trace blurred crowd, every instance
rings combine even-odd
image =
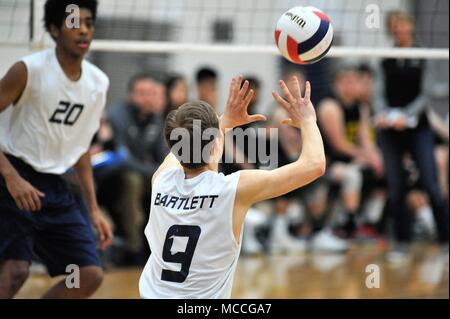
[[[327,172],[322,178],[307,186],[284,196],[260,204],[250,209],[245,222],[242,251],[247,254],[274,252],[324,251],[342,253],[350,249],[354,243],[371,241],[379,243],[388,240],[393,243],[386,257],[393,262],[407,260],[410,243],[417,240],[431,240],[439,242],[448,254],[448,157],[449,149],[448,108],[446,117],[436,113],[431,105],[434,98],[448,99],[448,82],[443,90],[433,79],[433,69],[425,60],[391,58],[379,61],[376,66],[365,64],[338,65],[331,79],[323,79],[329,86],[329,93],[315,105],[327,155]],[[126,99],[118,105],[108,105],[99,131],[92,144],[91,151],[99,202],[114,224],[115,241],[105,257],[114,266],[143,265],[149,253],[143,230],[150,214],[151,177],[168,152],[163,135],[164,119],[167,114],[190,99],[200,99],[217,108],[217,91],[219,75],[212,67],[202,67],[195,75],[195,92],[190,92],[186,78],[180,75],[171,75],[161,78],[150,73],[138,74],[130,78]],[[286,114],[271,101],[261,101],[259,96],[262,80],[250,75],[245,75],[256,95],[249,108],[249,114],[256,113],[255,106],[270,103],[268,122],[249,125],[242,128],[278,128],[278,167],[296,160],[301,153],[301,131],[280,123]],[[251,160],[248,145],[262,139],[268,141],[274,137],[259,130],[249,130],[244,144],[225,148],[236,162],[221,164],[220,171],[227,175],[237,170],[262,167],[261,163]],[[420,44],[414,40],[414,21],[407,14],[396,12],[389,16],[389,29],[395,45],[399,47],[412,47]],[[297,76],[302,84],[309,75],[299,68],[288,68],[282,72],[285,79]]]

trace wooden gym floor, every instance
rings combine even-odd
[[[246,256],[241,256],[239,262],[234,282],[233,298],[311,298],[315,299],[330,298],[449,298],[449,275],[448,260],[441,255],[438,247],[434,245],[418,244],[413,247],[412,260],[408,263],[397,265],[388,264],[385,260],[385,249],[379,245],[361,245],[354,248],[346,254],[321,254],[317,253]],[[138,284],[141,268],[108,269],[101,287],[92,298],[139,298]],[[49,279],[47,275],[31,275],[16,297],[21,298],[39,298],[57,279]],[[368,264],[375,264],[379,266],[380,272],[380,287],[370,289],[366,287],[366,277],[370,274],[365,272]]]

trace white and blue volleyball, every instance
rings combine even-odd
[[[314,63],[322,59],[327,53],[331,47],[333,38],[333,28],[330,20],[325,13],[314,7],[302,7],[298,6],[290,9],[282,15],[278,21],[275,32],[275,38],[276,44],[282,55],[291,62],[298,64],[309,64]]]

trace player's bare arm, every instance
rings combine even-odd
[[[297,78],[292,78],[297,89],[291,93],[284,82],[280,80],[280,86],[287,100],[280,97],[277,93],[273,92],[274,99],[287,111],[289,118],[283,121],[283,124],[291,125],[301,129],[304,141],[302,154],[298,161],[272,171],[254,170],[242,170],[238,186],[233,216],[233,231],[238,240],[242,223],[249,207],[256,202],[282,195],[311,182],[322,175],[325,170],[325,159],[322,139],[316,123],[316,117],[313,105],[310,100],[310,85],[308,81],[305,96],[301,96],[300,86]],[[220,128],[224,132],[237,126],[265,119],[264,115],[249,115],[247,111],[248,106],[253,96],[252,90],[248,91],[248,82],[245,82],[241,90],[242,77],[232,80],[229,96],[225,112],[220,119]]]
[[[293,163],[271,171],[255,170],[245,170],[241,171],[241,177],[238,188],[238,196],[240,201],[249,205],[267,199],[273,198],[287,193],[308,183],[321,176],[325,170],[325,157],[322,138],[316,122],[316,116],[314,108],[310,100],[311,87],[308,81],[306,85],[305,96],[302,97],[298,79],[295,77],[290,80],[294,82],[296,89],[294,92],[290,92],[285,82],[280,80],[280,86],[284,94],[285,98],[280,97],[274,90],[273,95],[278,104],[288,113],[289,118],[282,121],[282,124],[289,125],[301,129],[303,142],[302,153],[298,160]]]
[[[4,179],[8,190],[11,195],[20,209],[28,211],[39,211],[41,208],[41,197],[46,196],[34,187],[28,182],[22,178],[14,168],[1,150],[0,151],[0,173]],[[17,102],[22,94],[26,85],[27,79],[27,71],[23,62],[18,62],[12,66],[4,77],[0,81],[0,114],[9,106]]]
[[[0,112],[3,112],[8,106],[17,102],[25,88],[27,80],[27,70],[25,64],[22,62],[17,62],[10,68],[6,74],[0,81]]]
[[[235,235],[238,234],[248,208],[253,204],[260,201],[280,196],[309,183],[313,181],[324,174],[326,163],[322,138],[318,127],[316,123],[316,116],[314,108],[310,100],[311,89],[309,81],[306,85],[305,95],[302,97],[298,80],[295,76],[292,80],[296,88],[294,92],[290,92],[285,82],[280,80],[280,86],[284,94],[285,98],[280,97],[280,95],[273,90],[273,96],[279,105],[286,110],[289,118],[282,121],[283,124],[292,126],[301,129],[303,143],[302,152],[299,158],[296,162],[290,164],[271,171],[257,170],[242,170],[237,190],[234,218],[233,222]]]
[[[87,202],[91,217],[92,222],[99,235],[99,245],[100,249],[105,249],[111,245],[113,235],[110,226],[99,207],[97,202],[94,183],[91,162],[89,152],[82,155],[74,167],[84,193],[85,198]]]

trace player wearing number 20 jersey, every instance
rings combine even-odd
[[[82,70],[80,78],[76,81],[70,80],[65,74],[59,63],[54,48],[24,57],[21,61],[26,66],[27,80],[24,89],[19,99],[2,118],[2,127],[5,133],[0,139],[1,148],[10,163],[21,176],[45,195],[42,200],[42,208],[33,215],[15,204],[7,186],[6,179],[0,178],[0,208],[2,222],[0,226],[0,261],[10,259],[30,262],[35,251],[44,262],[52,276],[65,274],[67,265],[74,264],[81,266],[99,266],[100,262],[96,252],[95,242],[90,225],[82,215],[78,206],[63,180],[59,176],[78,162],[81,156],[87,152],[91,141],[100,124],[100,117],[104,108],[109,81],[106,75],[98,68],[83,59],[81,66]]]
[[[27,82],[24,90],[20,98],[13,107],[7,130],[7,134],[1,139],[5,152],[23,160],[39,172],[57,174],[61,174],[78,161],[79,157],[88,149],[93,136],[99,127],[101,114],[104,108],[109,81],[106,75],[100,69],[83,59],[81,79],[74,81],[68,79],[58,62],[54,48],[24,57],[22,61],[27,69]]]
[[[79,275],[78,289],[70,289],[63,280],[51,287],[43,297],[49,298],[85,298],[91,296],[102,282],[103,274],[93,229],[97,230],[99,242],[98,248],[104,249],[112,243],[112,233],[108,223],[97,203],[89,151],[91,141],[100,124],[100,117],[105,105],[109,80],[104,73],[84,59],[94,34],[98,0],[46,0],[44,7],[44,26],[56,44],[55,48],[30,55],[15,63],[0,80],[0,298],[13,298],[27,278],[32,257],[36,254],[46,266],[50,276],[67,275],[75,269]],[[71,191],[61,175],[73,167],[86,200],[86,210]],[[70,8],[76,8],[72,22],[67,19]]]

